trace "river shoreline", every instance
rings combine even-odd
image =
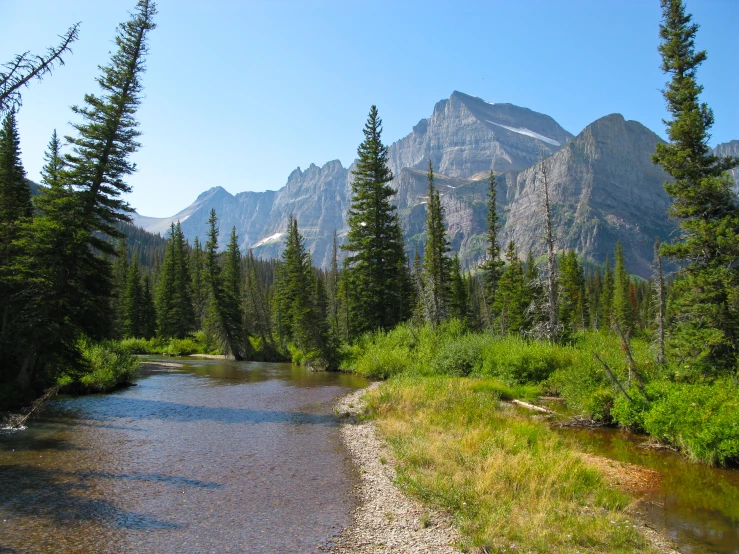
[[[380,386],[379,381],[339,399],[334,408],[341,419],[341,437],[359,473],[360,481],[353,490],[359,505],[352,512],[352,524],[342,532],[331,551],[336,554],[363,553],[459,553],[464,540],[454,525],[452,515],[427,506],[412,498],[398,488],[395,483],[395,463],[391,450],[379,434],[373,420],[359,420],[358,415],[362,412],[365,393]],[[644,488],[652,487],[659,479],[658,473],[637,465],[617,462],[601,456],[581,454],[583,461],[597,469],[612,486],[636,496]],[[652,528],[639,515],[635,503],[628,511],[636,526],[654,549],[665,554],[678,552],[673,542]]]
[[[455,554],[462,551],[454,545],[461,543],[461,535],[453,525],[451,516],[432,509],[409,497],[394,484],[395,467],[391,451],[380,439],[374,421],[361,421],[356,417],[362,411],[364,393],[377,387],[380,383],[373,383],[369,387],[361,389],[339,399],[336,405],[336,411],[342,419],[341,426],[342,439],[358,470],[360,481],[355,488],[354,493],[359,503],[352,513],[352,524],[342,532],[331,551],[336,554],[363,553],[397,553],[418,554],[422,553]]]

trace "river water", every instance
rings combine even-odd
[[[647,439],[623,430],[611,428],[593,429],[558,429],[562,434],[575,439],[585,451],[623,462],[628,462],[647,467],[658,472],[661,477],[658,485],[642,492],[638,501],[637,510],[650,526],[671,539],[678,545],[680,552],[687,554],[709,553],[726,554],[739,554],[739,470],[715,468],[689,461],[678,453],[645,449],[639,446]]]
[[[331,545],[332,537],[350,522],[354,476],[350,460],[342,446],[332,404],[336,398],[367,383],[359,377],[344,374],[314,373],[286,364],[186,360],[183,370],[142,375],[134,386],[112,394],[58,399],[26,431],[0,433],[0,552],[316,552]]]

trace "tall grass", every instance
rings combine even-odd
[[[401,325],[390,331],[369,334],[344,352],[344,367],[367,377],[385,379],[395,376],[445,376],[494,378],[512,393],[531,396],[534,390],[560,395],[565,399],[570,410],[593,419],[620,424],[644,431],[683,450],[690,458],[711,464],[725,465],[739,462],[739,385],[729,378],[713,383],[688,383],[676,381],[682,373],[673,367],[656,367],[650,345],[644,339],[632,339],[631,349],[634,360],[647,385],[648,403],[637,388],[635,376],[629,376],[629,366],[620,340],[614,334],[590,332],[577,335],[568,344],[552,344],[515,337],[503,337],[485,333],[470,333],[457,321],[452,320],[436,327]],[[604,361],[624,387],[632,389],[627,399],[595,358],[595,352]]]
[[[376,416],[379,429],[388,439],[396,455],[400,482],[409,491],[425,501],[451,511],[457,516],[460,528],[472,546],[485,547],[488,551],[566,553],[578,551],[601,552],[649,552],[650,548],[625,515],[630,499],[609,487],[595,470],[587,468],[568,443],[539,422],[532,421],[500,406],[496,382],[491,387],[488,379],[433,377],[422,379],[399,377],[389,381],[369,395],[368,408]]]

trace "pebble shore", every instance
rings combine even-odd
[[[362,389],[340,399],[336,406],[336,410],[342,419],[341,430],[342,438],[358,470],[360,481],[355,490],[358,504],[352,515],[352,524],[340,536],[331,551],[337,554],[359,553],[386,554],[419,554],[424,553],[449,554],[462,552],[455,545],[461,542],[460,534],[453,525],[451,517],[423,505],[402,492],[395,484],[395,467],[391,451],[379,438],[373,421],[358,421],[356,416],[361,412],[364,393],[380,384],[375,382],[366,389]]]

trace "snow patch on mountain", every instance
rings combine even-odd
[[[526,128],[517,128],[509,126],[494,122],[495,121],[486,120],[487,122],[492,124],[506,129],[513,132],[531,137],[542,141],[555,146],[562,146],[559,142],[555,140],[537,133]]]
[[[284,234],[285,233],[279,232],[274,234],[259,241],[250,248],[256,248],[264,245],[273,243],[279,241]]]

